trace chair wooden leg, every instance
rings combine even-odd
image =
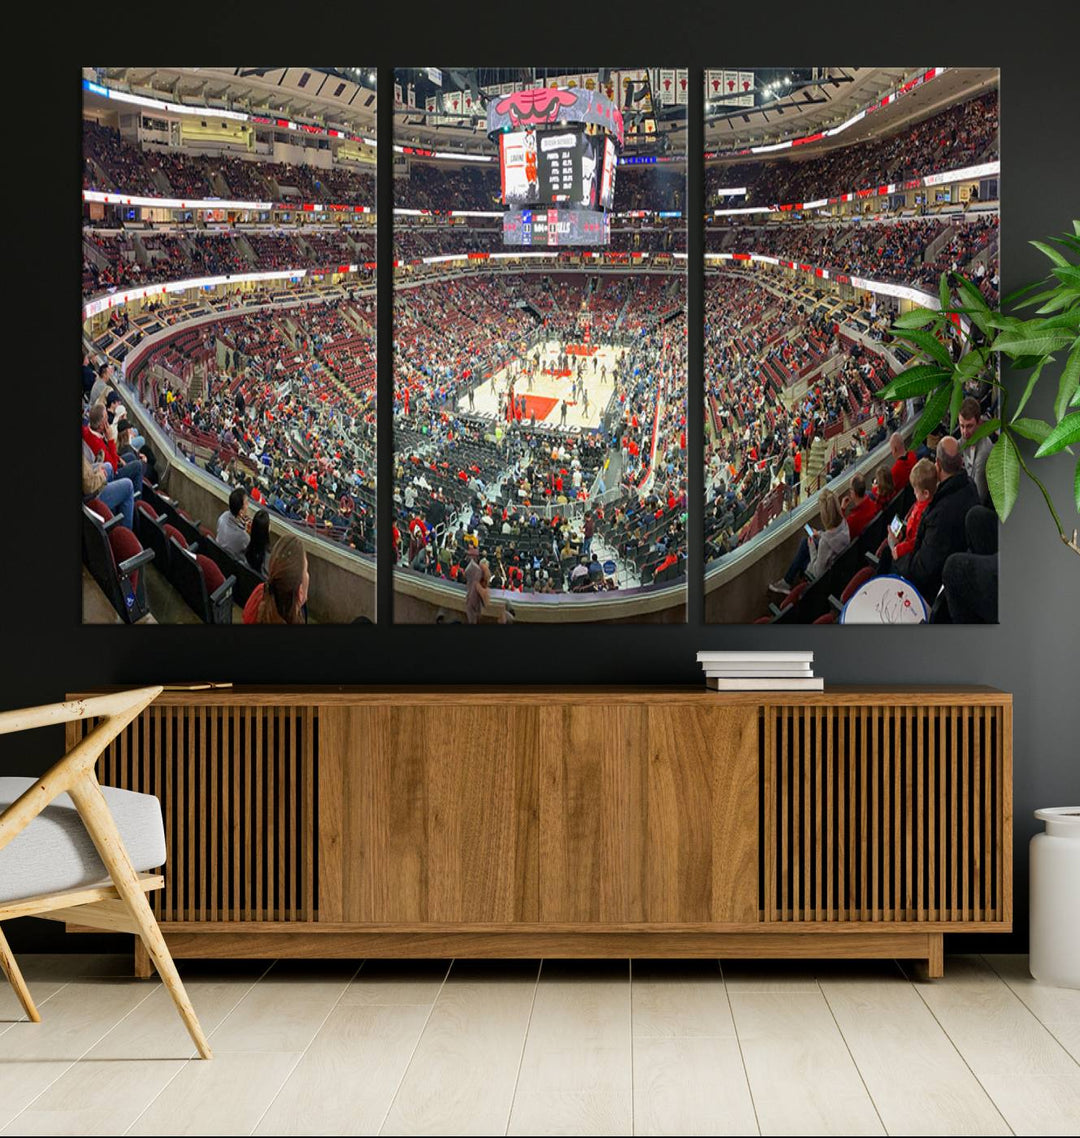
[[[139,934],[186,1027],[202,1059],[212,1058],[212,1053],[156,921],[145,893],[139,886],[136,874],[96,779],[92,773],[71,787],[69,791],[97,850],[139,930]]]
[[[28,1018],[33,1022],[40,1022],[41,1018],[4,934],[0,928],[0,968],[11,985],[19,999]]]

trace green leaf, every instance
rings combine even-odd
[[[1038,364],[1032,374],[1029,378],[1024,392],[1021,398],[1013,417],[1014,424],[1023,410],[1030,397],[1033,392],[1042,371],[1046,363],[1053,359],[1053,357],[1044,357]]]
[[[1041,315],[1070,307],[1080,295],[1080,290],[1073,288],[1069,289],[1055,289],[1053,298],[1036,310],[1037,314]]]
[[[1057,395],[1054,406],[1056,420],[1060,422],[1065,417],[1067,409],[1080,387],[1080,340],[1074,346],[1062,371]]]
[[[912,438],[911,447],[915,448],[938,426],[949,407],[953,388],[952,383],[946,383],[930,396],[916,425]]]
[[[1052,430],[1052,425],[1040,419],[1025,418],[1013,419],[1010,428],[1023,437],[1037,443],[1041,444]]]
[[[983,438],[988,436],[1001,427],[1001,423],[999,418],[995,418],[984,422],[979,425],[970,437],[962,442],[962,448],[972,446]],[[1049,424],[1047,428],[1049,431]]]
[[[1056,330],[1044,331],[1039,321],[1030,321],[1028,325],[1040,325],[1040,327],[1028,327],[1024,329],[1016,329],[1001,333],[993,342],[993,349],[1011,356],[1020,355],[1030,355],[1043,356],[1048,355],[1054,351],[1071,344],[1073,336],[1066,331]]]
[[[965,304],[967,313],[971,317],[972,321],[985,335],[989,335],[990,326],[988,318],[992,312],[976,286],[962,275],[957,273],[953,277],[961,297]]]
[[[1071,264],[1065,256],[1055,249],[1041,241],[1032,240],[1029,243],[1042,252],[1057,266],[1069,266]]]
[[[1080,219],[1074,219],[1073,224],[1074,234],[1080,237]]]
[[[958,420],[959,409],[964,396],[964,384],[958,377],[954,379],[953,388],[950,400],[950,408],[949,412],[950,422],[950,430],[955,430],[957,426]]]
[[[949,379],[951,373],[934,365],[919,365],[908,369],[898,375],[879,393],[878,398],[884,401],[904,399],[928,393]]]
[[[949,285],[947,272],[942,272],[940,276],[939,285],[939,297],[941,309],[946,310],[950,307],[951,297],[951,291]],[[1067,264],[1069,263],[1062,256],[1062,261]]]
[[[1039,458],[1044,457],[1060,452],[1073,443],[1080,442],[1080,412],[1069,414],[1060,421],[1038,448],[1035,457]]]
[[[1067,263],[1063,266],[1055,266],[1051,273],[1064,283],[1075,287],[1080,285],[1080,267],[1071,265]]]
[[[1006,521],[1015,503],[1019,488],[1020,468],[1019,454],[1013,441],[1006,430],[1000,436],[987,458],[985,473],[990,494],[999,518],[1002,522]]]
[[[942,366],[951,370],[952,366],[952,360],[947,348],[933,335],[924,331],[902,329],[895,335],[912,343],[925,354],[937,360]]]
[[[1074,395],[1070,402],[1070,406],[1080,406],[1080,389]]]
[[[1075,249],[1080,250],[1080,238],[1069,234],[1064,234],[1059,237],[1051,237],[1051,240]]]
[[[1003,298],[1002,303],[1009,305],[1015,304],[1020,298],[1025,296],[1029,293],[1045,285],[1046,279],[1026,285],[1008,294]]]
[[[969,379],[977,375],[986,367],[990,350],[988,347],[971,350],[964,355],[954,369],[954,375],[957,380],[964,380]]]
[[[1034,305],[1058,296],[1061,294],[1061,285],[1055,285],[1054,287],[1048,288],[1028,298],[1021,304],[1016,305],[1017,310],[1028,308]]]
[[[893,324],[893,328],[921,328],[937,320],[940,315],[937,311],[923,308],[915,308],[901,315]]]

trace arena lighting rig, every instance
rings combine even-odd
[[[623,115],[616,104],[599,91],[577,88],[547,87],[518,91],[489,101],[487,108],[487,134],[498,145],[502,202],[509,207],[503,216],[503,244],[521,246],[602,246],[610,243],[610,218],[618,156],[624,137]]]

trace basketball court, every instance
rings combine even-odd
[[[505,397],[512,382],[515,399],[526,398],[524,419],[529,420],[535,411],[536,423],[555,428],[588,430],[598,428],[615,388],[615,372],[627,349],[616,347],[568,344],[552,340],[534,346],[522,361],[512,361],[475,388],[472,406],[467,394],[458,400],[458,410],[494,419],[505,414]],[[574,382],[578,360],[583,361],[580,373],[581,386],[575,393]],[[566,402],[566,420],[562,421],[562,405]]]

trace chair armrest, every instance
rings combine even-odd
[[[103,529],[107,532],[115,526],[122,523],[123,517],[120,513],[115,514],[109,519],[102,522]]]
[[[770,602],[769,607],[770,612],[772,613],[774,617],[779,617],[782,611],[778,605],[774,602]]]
[[[123,561],[118,564],[118,570],[121,576],[128,577],[135,571],[141,567],[154,559],[154,551],[150,549],[143,549],[137,554]]]
[[[868,563],[876,567],[880,564],[880,559],[876,554],[866,550],[865,554],[865,558]]]
[[[130,706],[149,704],[164,689],[160,685],[22,709],[0,712],[0,734],[16,732],[43,726],[118,714]]]
[[[226,597],[230,595],[237,579],[235,575],[229,575],[223,582],[214,592],[210,594],[210,601],[214,604],[216,604]]]
[[[838,612],[842,611],[843,605],[839,598],[833,594],[829,594],[828,600],[831,606]]]

